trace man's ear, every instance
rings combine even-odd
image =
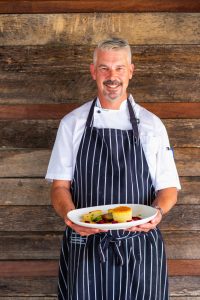
[[[129,79],[131,79],[133,75],[134,71],[134,67],[135,69],[134,64],[131,64],[130,67],[130,74]]]
[[[96,80],[96,72],[94,64],[90,64],[90,72],[93,79],[94,80]]]

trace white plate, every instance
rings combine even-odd
[[[153,219],[156,215],[158,210],[150,206],[137,204],[115,204],[113,205],[107,205],[90,207],[72,210],[67,215],[70,220],[74,223],[78,225],[86,227],[102,229],[109,230],[125,229],[130,227],[135,226],[146,223]],[[108,224],[96,224],[86,223],[81,221],[84,214],[88,213],[94,210],[101,210],[104,212],[102,213],[107,213],[108,209],[112,209],[119,206],[123,206],[121,205],[131,207],[133,212],[132,215],[141,217],[142,219],[139,220],[122,223]]]

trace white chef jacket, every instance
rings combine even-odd
[[[136,103],[131,94],[129,98],[132,104],[136,116],[140,121],[138,125],[139,133],[140,138],[145,155],[149,168],[150,173],[155,190],[159,190],[170,187],[175,187],[180,190],[180,184],[178,175],[174,160],[173,153],[170,146],[168,136],[164,125],[159,118]],[[50,181],[55,180],[72,180],[76,161],[76,157],[85,126],[85,125],[92,102],[91,100],[68,114],[61,120],[47,170],[46,179]],[[121,104],[119,110],[102,109],[98,98],[97,100],[97,104],[94,110],[94,121],[93,126],[99,128],[111,128],[125,130],[133,129],[130,120],[129,113],[126,99]]]

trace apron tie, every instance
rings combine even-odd
[[[101,263],[105,263],[107,259],[106,256],[106,251],[111,244],[112,248],[117,260],[117,264],[118,264],[122,266],[124,263],[124,256],[122,247],[121,243],[121,239],[124,239],[122,238],[118,238],[114,237],[111,235],[106,234],[100,242],[98,248],[99,257],[101,262]]]

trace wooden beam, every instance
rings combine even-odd
[[[44,261],[36,260],[38,261],[33,261],[0,261],[0,278],[4,278],[9,277],[9,278],[24,277],[53,277],[57,276],[58,272],[58,261],[50,260]],[[200,260],[168,260],[169,276],[200,276]]]
[[[168,260],[168,264],[169,274],[172,276],[184,276],[182,275],[191,276],[200,276],[200,260],[180,260],[170,259],[172,260]]]
[[[89,66],[92,61],[94,46],[79,44],[81,45],[65,45],[59,42],[55,45],[11,46],[0,47],[0,100],[1,104],[37,104],[82,103],[88,99],[92,99],[96,94],[96,84],[92,79],[89,70]],[[185,41],[184,45],[143,45],[135,46],[131,45],[135,67],[134,75],[129,84],[129,92],[133,94],[137,102],[155,103],[162,102],[190,103],[199,102],[200,88],[199,82],[200,78],[199,66],[200,60],[200,45],[188,45]],[[10,31],[16,31],[11,26]]]
[[[22,205],[26,206],[31,205],[41,206],[50,204],[50,184],[46,182],[43,178],[39,179],[40,178],[0,178],[0,205],[10,206],[13,205],[17,206],[18,205]],[[178,196],[178,204],[192,205],[199,204],[200,206],[200,199],[199,195],[200,187],[200,177],[180,177],[182,188]]]
[[[11,149],[21,148],[28,149],[33,148],[38,149],[43,148],[48,149],[52,149],[55,141],[57,129],[59,124],[59,120],[50,120],[45,118],[42,120],[0,120],[0,149]],[[180,148],[187,147],[199,147],[200,143],[200,118],[194,119],[181,119],[178,118],[174,119],[162,119],[167,129],[171,145],[175,148],[180,147]]]
[[[0,169],[0,179],[5,177],[9,178],[30,177],[32,178],[37,177],[43,177],[46,173],[51,151],[46,149],[2,149],[0,152],[0,162],[1,160]],[[200,155],[200,148],[176,148],[174,152],[178,170],[180,176],[200,176],[200,163],[199,159]]]
[[[67,104],[28,104],[4,105],[0,105],[0,120],[35,120],[42,119],[40,120],[55,119],[60,119],[66,114],[70,112],[74,109],[81,105],[81,103],[69,103]],[[146,103],[140,103],[140,105],[157,115],[163,119],[200,119],[200,103],[196,102],[192,103]]]
[[[63,231],[65,227],[65,223],[63,221],[55,212],[53,208],[49,205],[50,206],[9,206],[1,207],[0,213],[0,217],[1,231],[9,232],[44,232]],[[181,231],[188,231],[192,230],[196,231],[200,230],[199,216],[200,214],[200,205],[195,205],[195,209],[193,205],[176,205],[169,214],[164,217],[159,227],[163,230],[176,231],[180,230],[180,223],[181,225]]]
[[[147,12],[200,12],[200,6],[199,1],[193,0],[169,0],[165,1],[153,0],[135,0],[137,1],[130,0],[122,1],[118,0],[108,1],[104,0],[100,1],[91,0],[79,1],[63,1],[42,0],[38,1],[28,0],[24,1],[20,0],[10,1],[12,0],[0,0],[0,13],[53,13],[82,12]]]
[[[2,46],[11,45],[15,46],[20,45],[28,46],[35,45],[48,45],[53,44],[70,46],[68,45],[96,45],[102,39],[112,36],[121,36],[126,39],[133,45],[164,45],[177,45],[190,44],[197,45],[200,43],[199,26],[199,14],[195,13],[147,13],[134,14],[132,13],[83,13],[81,14],[73,13],[67,14],[33,14],[35,15],[23,14],[1,15],[1,26],[0,45]]]
[[[0,232],[0,238],[1,242],[0,245],[1,261],[6,260],[36,260],[40,259],[46,260],[59,259],[60,253],[60,248],[62,240],[63,232],[48,232],[44,233],[36,232],[30,233],[32,232]],[[184,231],[174,231],[162,230],[162,234],[165,242],[166,251],[168,259],[200,259],[200,250],[199,252],[200,236],[199,231],[192,231],[188,230]],[[195,210],[195,207],[192,208]]]
[[[54,277],[25,277],[27,278],[20,277],[8,278],[10,277],[1,278],[1,300],[48,300],[57,300],[56,294],[57,288],[57,275]],[[200,300],[199,281],[199,276],[169,276],[170,296],[170,300]]]

